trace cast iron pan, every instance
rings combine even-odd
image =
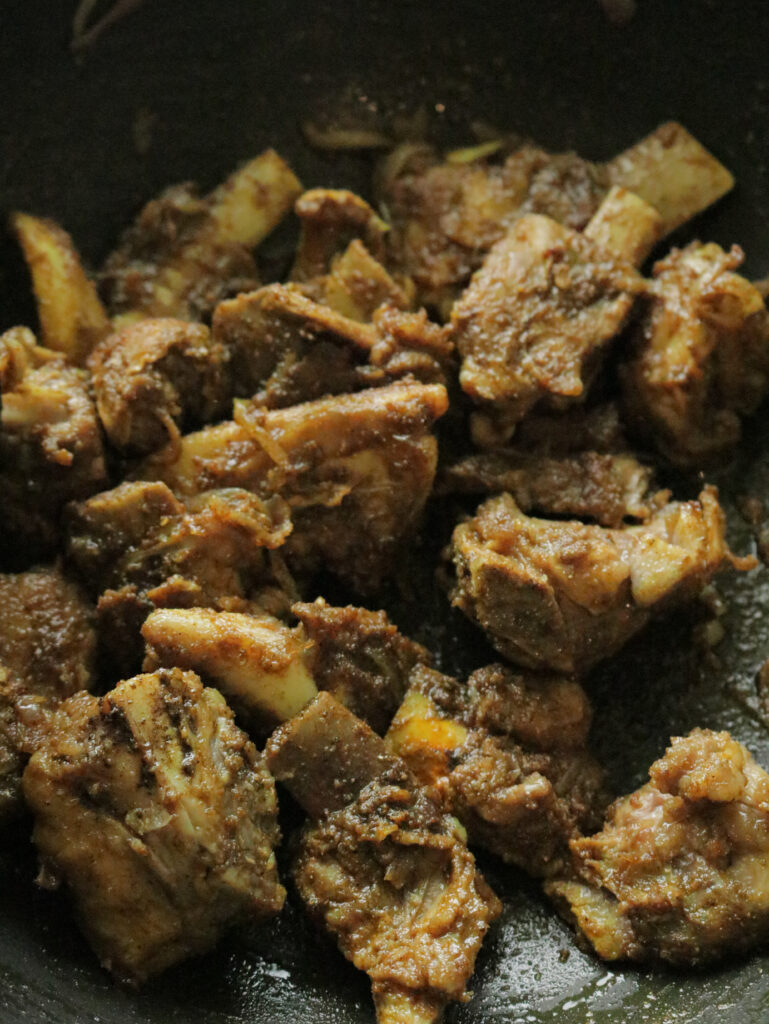
[[[3,0],[0,16],[0,203],[57,218],[70,230],[90,263],[97,264],[139,205],[171,181],[193,178],[210,187],[240,161],[272,144],[291,162],[306,184],[367,188],[371,162],[361,155],[325,156],[306,147],[298,124],[320,110],[364,111],[371,103],[387,113],[426,105],[435,131],[446,141],[466,142],[463,126],[476,117],[520,131],[555,149],[574,147],[590,158],[607,158],[667,119],[679,119],[737,174],[738,188],[687,233],[744,246],[751,276],[769,274],[769,7],[760,1],[639,0],[635,18],[623,25],[611,24],[596,0],[413,3],[402,0],[289,2],[279,0],[152,0],[117,24],[76,62],[68,48],[74,0]],[[74,926],[64,898],[37,891],[26,822],[3,838],[0,868],[0,1020],[5,1024],[130,1024],[241,1024],[361,1024],[374,1021],[366,979],[343,961],[329,941],[308,928],[294,897],[274,924],[226,939],[212,955],[169,972],[137,994],[118,989],[99,968]],[[667,1022],[763,1022],[769,1019],[769,969],[760,955],[699,975],[611,968],[578,951],[569,932],[525,878],[489,859],[482,864],[507,909],[480,954],[472,1004],[448,1011],[449,1022]],[[769,738],[755,715],[753,676],[769,652],[769,589],[764,569],[721,585],[729,606],[717,659],[703,656],[693,645],[691,614],[649,629],[588,683],[596,708],[594,742],[618,793],[637,785],[670,736],[697,725],[730,729],[769,767]],[[474,630],[446,607],[428,569],[412,578],[412,597],[382,596],[397,621],[434,649],[446,671],[466,671],[492,659]],[[769,496],[768,415],[751,427],[740,455],[717,479],[730,509],[731,541],[742,552],[751,545],[732,503],[741,492]],[[11,242],[0,245],[0,328],[33,317],[26,280]],[[430,534],[437,549],[448,517],[437,509]]]

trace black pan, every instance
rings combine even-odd
[[[609,20],[597,0],[509,0],[503,3],[314,0],[146,0],[75,60],[69,48],[74,0],[3,0],[0,15],[0,193],[4,209],[21,207],[56,218],[70,230],[89,261],[96,265],[141,202],[172,181],[192,178],[210,187],[240,161],[271,144],[290,160],[305,183],[367,188],[371,161],[362,155],[329,156],[311,150],[303,141],[299,123],[326,108],[353,114],[375,103],[384,113],[426,106],[434,129],[445,141],[467,141],[463,126],[476,117],[528,134],[552,149],[575,147],[586,157],[608,158],[666,119],[679,119],[736,173],[738,188],[687,231],[723,244],[742,243],[751,276],[769,274],[769,6],[760,0],[638,0],[636,16],[621,26]],[[344,962],[328,941],[308,928],[293,897],[278,922],[225,940],[211,956],[173,970],[138,994],[116,988],[98,967],[73,924],[64,898],[36,891],[26,822],[3,838],[0,871],[0,1021],[4,1024],[129,1024],[246,1024],[360,1024],[373,1021],[367,981]],[[712,1022],[769,1020],[769,972],[766,957],[745,958],[704,974],[611,969],[580,952],[532,884],[490,859],[483,867],[507,909],[479,957],[473,1002],[446,1015],[453,1022]],[[595,744],[619,793],[637,784],[671,735],[698,725],[730,729],[769,767],[769,741],[755,714],[753,675],[769,652],[769,590],[764,569],[721,586],[727,601],[726,638],[711,659],[692,646],[693,618],[687,615],[649,629],[589,682],[596,709]],[[436,649],[446,670],[464,671],[490,659],[471,627],[449,612],[426,570],[411,602],[383,599],[403,624]],[[769,416],[752,426],[739,458],[717,478],[729,504],[733,545],[747,551],[750,538],[733,509],[733,499],[746,491],[769,497]],[[0,249],[0,328],[33,317],[26,279],[13,246],[7,239]]]

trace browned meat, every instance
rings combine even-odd
[[[477,444],[492,447],[509,439],[517,423],[538,403],[557,410],[582,399],[603,358],[607,345],[622,328],[644,283],[630,265],[604,251],[584,236],[540,214],[520,217],[489,253],[482,266],[451,312],[452,334],[462,360],[460,382],[464,391],[485,408],[486,415],[476,418],[472,433]]]
[[[614,653],[652,618],[694,597],[716,572],[730,564],[740,568],[753,568],[755,559],[736,560],[729,550],[724,537],[724,516],[714,488],[706,487],[697,501],[670,503],[657,510],[645,524],[612,530],[577,522],[534,519],[523,514],[509,494],[484,502],[473,518],[457,526],[450,546],[457,577],[451,601],[484,629],[498,651],[520,665],[580,673]]]
[[[647,519],[652,511],[649,490],[652,472],[630,455],[602,454],[590,451],[563,458],[550,458],[525,454],[514,447],[468,456],[445,469],[441,477],[441,489],[449,493],[494,494],[509,492],[522,511],[593,519],[602,525],[619,527],[626,518]]]
[[[37,346],[33,334],[24,328],[14,328],[0,337],[0,388],[2,392],[2,409],[0,413],[0,484],[4,517],[0,550],[13,565],[22,553],[30,561],[51,551],[57,538],[59,514],[66,501],[87,497],[106,484],[106,472],[100,427],[85,372],[67,364],[61,356]]]
[[[309,297],[331,308],[350,319],[361,322],[370,322],[376,310],[383,304],[390,304],[399,309],[407,309],[412,305],[414,289],[411,281],[400,276],[396,280],[359,240],[353,240],[342,253],[333,259],[328,273],[308,280],[301,285],[302,292]]]
[[[303,193],[296,201],[294,209],[301,222],[301,235],[292,274],[294,280],[305,281],[327,273],[335,257],[340,255],[354,240],[360,240],[375,259],[381,263],[385,255],[384,238],[388,229],[386,224],[368,203],[351,191],[316,188]]]
[[[0,623],[0,817],[19,809],[21,774],[26,756],[37,747],[51,709],[64,699],[92,684],[95,641],[92,607],[78,587],[53,567],[16,574],[0,574],[0,605],[4,611]]]
[[[514,446],[518,451],[559,458],[588,451],[594,451],[601,454],[620,454],[630,450],[617,403],[609,401],[593,406],[572,406],[560,413],[532,411],[516,428]]]
[[[585,747],[592,711],[578,682],[565,677],[520,675],[498,664],[473,672],[466,685],[423,666],[414,670],[409,691],[386,737],[389,748],[401,757],[423,785],[436,786],[467,829],[470,842],[479,844],[535,876],[551,876],[562,871],[569,856],[569,839],[598,825],[605,804],[601,770]]]
[[[192,429],[225,414],[232,396],[225,351],[205,326],[168,318],[142,320],[110,335],[95,348],[89,360],[98,412],[111,443],[120,450],[134,454],[145,454],[178,437],[179,431]]]
[[[385,614],[351,606],[334,608],[320,598],[313,603],[297,603],[292,608],[313,648],[309,651],[314,681],[319,689],[327,691],[377,732],[384,732],[405,693],[410,672],[418,664],[429,664],[431,659],[429,652],[400,633]]]
[[[271,729],[296,714],[322,690],[327,690],[379,733],[385,731],[406,690],[408,676],[414,665],[430,661],[428,651],[400,634],[383,613],[353,607],[333,608],[320,599],[311,604],[294,604],[291,611],[300,621],[293,629],[269,615],[195,608],[159,609],[148,616],[141,630],[148,647],[143,667],[146,672],[162,666],[192,669],[216,686],[256,730]]]
[[[634,354],[626,366],[622,377],[625,406],[634,428],[674,464],[684,466],[702,465],[725,453],[739,441],[742,417],[755,412],[769,385],[769,316],[759,290],[734,272],[744,257],[736,246],[727,254],[718,245],[693,243],[683,250],[676,250],[653,267],[655,276],[648,312],[636,333]]]
[[[681,966],[694,966],[745,952],[769,939],[769,777],[745,748],[724,732],[695,729],[688,736],[675,738],[663,757],[650,767],[650,781],[634,793],[612,804],[603,830],[594,836],[572,840],[573,874],[546,884],[546,890],[598,955],[607,960],[662,960]]]
[[[436,152],[429,147],[406,144],[389,155],[379,173],[381,199],[393,226],[387,237],[389,254],[395,265],[415,280],[420,301],[431,305],[447,316],[454,298],[491,247],[522,212],[543,213],[577,230],[583,228],[598,206],[604,190],[603,175],[597,167],[572,154],[551,155],[529,144],[521,147],[500,164],[478,159],[467,162],[441,162]]]
[[[413,535],[432,487],[438,448],[429,428],[447,409],[447,394],[443,386],[402,383],[268,412],[242,404],[237,419],[184,437],[176,449],[162,451],[140,468],[142,477],[163,480],[179,494],[190,496],[216,487],[240,487],[262,495],[279,494],[291,505],[294,528],[284,547],[291,568],[312,572],[322,565],[362,592],[372,592],[392,569],[395,555]]]
[[[467,1000],[466,986],[485,932],[500,910],[500,904],[483,879],[465,843],[462,827],[427,790],[419,788],[402,762],[387,755],[382,741],[327,694],[322,694],[300,716],[278,730],[267,746],[268,763],[279,781],[283,781],[316,820],[304,829],[293,871],[296,886],[310,913],[332,932],[345,956],[370,975],[379,1024],[426,1024],[437,1021],[449,1000]]]
[[[285,286],[278,283],[221,303],[214,314],[213,335],[231,362],[235,392],[264,408],[280,408],[333,395],[386,385],[407,375],[428,382],[444,383],[445,371],[453,349],[445,331],[428,321],[425,314],[410,314],[386,304],[378,312],[372,311],[373,325],[347,316],[306,296],[294,285]]]
[[[291,528],[287,506],[279,497],[263,501],[253,494],[234,489],[208,492],[186,508],[163,483],[128,482],[69,509],[67,554],[98,600],[99,628],[102,645],[108,647],[112,666],[123,675],[140,664],[143,650],[139,629],[147,615],[155,607],[215,606],[225,599],[247,599],[261,584],[272,581],[270,551],[282,544]]]
[[[173,186],[146,205],[106,262],[101,281],[102,295],[119,325],[146,317],[175,317],[194,320],[207,318],[221,299],[258,286],[256,267],[250,251],[278,224],[302,189],[292,171],[275,152],[269,149],[243,166],[204,199],[189,184]]]
[[[73,900],[79,923],[104,967],[123,980],[138,983],[185,958],[209,949],[226,928],[237,922],[277,913],[286,895],[278,880],[273,848],[279,840],[275,787],[262,757],[236,725],[223,697],[214,689],[204,689],[195,674],[172,670],[127,680],[102,699],[83,693],[63,703],[41,748],[33,756],[24,774],[24,794],[35,816],[34,838],[41,860],[40,883],[51,888],[63,882]]]

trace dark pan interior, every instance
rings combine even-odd
[[[172,181],[192,178],[209,187],[247,156],[274,144],[308,184],[342,185],[366,190],[371,167],[367,156],[314,153],[303,141],[299,122],[325,109],[347,116],[428,108],[434,132],[446,140],[463,141],[467,122],[478,117],[533,137],[552,149],[575,147],[586,157],[607,158],[668,118],[679,119],[737,174],[738,189],[685,234],[744,246],[751,276],[769,274],[769,6],[759,0],[639,0],[636,16],[623,26],[611,23],[596,0],[423,3],[258,0],[147,0],[76,60],[68,50],[74,1],[3,0],[0,16],[0,195],[4,210],[20,207],[61,220],[94,265],[141,202]],[[277,923],[227,939],[212,955],[170,972],[138,994],[117,989],[95,964],[61,898],[36,891],[26,822],[4,838],[0,861],[0,1020],[5,1024],[145,1023],[354,1024],[374,1021],[366,979],[344,963],[326,939],[309,930],[293,897]],[[483,867],[508,908],[480,955],[473,1003],[448,1011],[449,1022],[711,1022],[735,1020],[758,1024],[769,1019],[769,972],[762,956],[691,976],[610,968],[581,953],[530,882],[491,860]],[[589,682],[596,708],[595,742],[619,793],[638,783],[671,735],[698,725],[730,729],[769,767],[769,742],[752,703],[754,672],[769,653],[769,587],[764,569],[721,585],[729,604],[725,639],[712,658],[693,647],[691,614],[649,629]],[[397,621],[434,649],[446,670],[466,671],[491,658],[471,627],[450,612],[434,585],[430,563],[447,522],[438,508],[424,569],[412,571],[409,596],[383,595]],[[764,413],[751,428],[740,455],[716,478],[728,500],[733,545],[747,551],[751,542],[733,507],[733,498],[748,492],[769,498],[768,418]],[[32,315],[27,282],[13,245],[5,238],[0,246],[0,328]]]

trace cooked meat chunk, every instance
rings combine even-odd
[[[270,551],[282,544],[291,528],[287,506],[279,497],[263,501],[254,495],[237,489],[210,491],[185,507],[163,483],[128,482],[69,509],[67,554],[97,597],[102,645],[108,647],[111,660],[124,674],[140,663],[143,650],[139,629],[147,615],[155,607],[215,606],[225,599],[245,599],[264,582],[272,581]]]
[[[65,578],[58,568],[41,568],[17,574],[0,574],[0,605],[4,612],[0,624],[0,817],[19,808],[21,775],[26,757],[37,747],[51,711],[60,702],[92,684],[96,643],[93,609],[78,586]]]
[[[63,576],[58,568],[41,568],[17,574],[0,574],[0,602],[3,612],[0,622],[0,663],[21,682],[27,692],[52,702],[59,701],[91,685],[95,644],[92,607],[78,586]]]
[[[147,646],[143,670],[150,671],[162,666],[192,669],[221,690],[234,709],[242,714],[250,727],[268,731],[299,712],[318,694],[313,672],[313,650],[303,631],[290,628],[271,616],[197,608],[156,609],[146,618],[141,631]]]
[[[383,742],[325,693],[297,718],[280,729],[268,743],[268,764],[316,820],[305,826],[293,870],[295,884],[311,915],[332,932],[345,956],[370,975],[379,1024],[437,1021],[449,1000],[467,1000],[466,986],[485,932],[500,910],[500,904],[483,879],[467,847],[461,826],[428,791],[416,786],[406,766],[386,754]],[[325,784],[319,776],[334,776],[334,784]]]
[[[600,454],[590,451],[562,458],[551,458],[525,454],[514,447],[468,456],[449,466],[441,475],[441,489],[450,493],[487,494],[510,493],[519,507],[525,512],[536,511],[547,514],[593,519],[602,525],[619,527],[625,518],[647,519],[652,511],[649,493],[651,470],[641,464],[631,455]]]
[[[267,412],[245,404],[240,407],[238,419],[184,437],[176,450],[164,450],[140,467],[142,477],[163,480],[180,495],[194,495],[216,487],[240,487],[262,495],[279,494],[291,505],[294,528],[284,547],[291,568],[313,572],[322,565],[362,592],[374,591],[383,577],[392,571],[394,556],[415,531],[433,484],[438,446],[428,430],[447,408],[447,393],[442,386],[404,383]]]
[[[426,382],[444,382],[444,370],[454,349],[442,329],[428,321],[425,314],[408,314],[386,304],[374,315],[374,325],[352,319],[302,294],[295,286],[272,285],[221,303],[214,314],[213,334],[230,361],[236,394],[249,398],[260,407],[276,409],[333,395],[384,385],[409,375]]]
[[[124,681],[102,699],[83,693],[61,705],[49,734],[26,768],[23,781],[25,796],[35,816],[34,838],[41,860],[41,884],[51,887],[64,882],[73,900],[79,923],[103,965],[121,980],[138,983],[187,957],[206,951],[232,923],[278,913],[286,895],[278,879],[273,849],[279,840],[275,787],[261,755],[234,723],[232,714],[219,692],[203,687],[196,675],[173,669]]]
[[[672,502],[657,510],[645,524],[610,530],[573,521],[551,521],[524,516],[509,494],[490,499],[479,508],[475,516],[455,528],[450,551],[457,573],[451,601],[482,627],[498,651],[518,664],[567,672],[582,672],[616,652],[653,617],[694,597],[716,572],[730,564],[740,568],[753,568],[754,559],[736,560],[726,545],[724,516],[714,488],[706,487],[697,501]]]
[[[635,350],[623,373],[623,396],[631,423],[642,437],[653,442],[668,460],[679,466],[698,466],[722,455],[738,442],[741,431],[740,418],[754,412],[769,387],[769,316],[760,292],[744,278],[734,272],[744,257],[736,246],[727,254],[718,245],[694,243],[682,250],[676,250],[654,266],[654,280],[647,314],[636,332]]]
[[[360,240],[376,260],[381,262],[385,256],[384,237],[389,227],[366,201],[348,190],[317,188],[303,193],[296,201],[294,209],[301,222],[301,235],[292,274],[294,280],[305,281],[327,273],[334,258],[342,253],[354,240]]]
[[[664,756],[650,767],[650,781],[634,793],[613,803],[602,831],[592,837],[572,839],[573,872],[547,884],[546,890],[599,956],[608,960],[661,960],[681,966],[696,966],[745,952],[769,939],[769,777],[745,748],[724,732],[695,729],[687,737],[675,737]]]
[[[573,154],[551,155],[528,144],[509,155],[502,164],[485,160],[442,162],[432,148],[407,143],[389,155],[379,173],[381,198],[393,226],[387,237],[389,254],[396,267],[414,279],[421,302],[434,306],[447,317],[453,299],[482,261],[484,255],[522,212],[543,213],[576,230],[583,228],[597,208],[603,193],[603,178],[598,168]]]
[[[245,714],[249,723],[259,729],[272,728],[296,714],[316,696],[318,689],[326,690],[378,732],[384,732],[404,694],[409,673],[415,664],[429,661],[428,651],[400,634],[383,613],[353,607],[333,608],[320,599],[311,604],[294,603],[291,611],[299,620],[299,626],[291,628],[271,616],[195,608],[154,610],[141,629],[147,645],[145,672],[163,666],[192,669],[221,689],[233,706]]]
[[[86,275],[81,265],[79,256],[69,235],[55,222],[21,213],[12,215],[11,222],[29,267],[36,299],[42,339],[46,347],[59,352],[75,365],[83,365],[94,345],[110,332],[110,323],[93,284]]]
[[[552,876],[562,870],[569,856],[568,840],[597,825],[605,804],[601,770],[584,746],[592,714],[586,696],[577,682],[567,677],[520,675],[498,664],[473,672],[466,685],[423,666],[413,670],[410,688],[386,738],[389,748],[404,760],[423,786],[436,786],[467,830],[470,842],[479,844],[535,876]]]
[[[405,693],[410,672],[418,664],[429,664],[431,658],[427,650],[401,634],[384,613],[353,607],[331,607],[321,598],[312,603],[297,603],[291,609],[300,622],[307,639],[313,644],[309,654],[313,676],[318,688],[327,691],[377,732],[384,732]]]
[[[89,360],[98,412],[111,443],[123,452],[145,455],[178,436],[179,431],[192,429],[224,415],[232,397],[225,350],[210,334],[207,327],[170,318],[142,320],[110,335],[95,348]]]
[[[487,407],[487,415],[474,424],[474,438],[480,446],[494,446],[510,438],[516,425],[537,403],[558,409],[571,402],[583,400],[588,387],[601,362],[608,343],[622,329],[643,282],[630,265],[601,250],[587,238],[540,214],[518,218],[506,236],[492,247],[482,267],[452,310],[452,334],[462,360],[460,383],[473,400]]]
[[[146,317],[172,317],[194,320],[207,318],[221,299],[258,286],[258,277],[251,250],[276,226],[292,206],[302,187],[288,166],[273,150],[267,150],[242,167],[204,199],[189,185],[172,186],[145,207],[106,262],[101,281],[102,295],[119,325]]]
[[[95,408],[90,396],[86,372],[67,364],[61,356],[37,346],[33,334],[24,328],[15,328],[0,336],[0,387],[2,391],[2,409],[0,413],[0,488],[3,494],[4,521],[0,549],[8,564],[17,564],[20,555],[31,561],[51,552],[57,537],[60,512],[67,501],[86,497],[105,485],[106,471],[101,433]]]
[[[413,284],[400,276],[397,281],[359,240],[353,240],[345,251],[333,259],[328,273],[309,280],[302,285],[302,291],[309,297],[330,307],[350,319],[361,322],[369,322],[378,308],[386,302],[400,309],[408,309],[413,302]]]
[[[662,231],[666,234],[704,210],[730,191],[734,184],[733,175],[717,160],[682,126],[674,121],[661,125],[650,134],[617,156],[606,165],[605,171],[612,184],[631,190],[657,210],[662,218]]]
[[[628,452],[630,447],[620,415],[618,404],[612,400],[589,406],[572,406],[560,413],[533,411],[516,427],[514,445],[516,450],[545,457],[560,458],[592,451],[602,454],[619,454]]]

